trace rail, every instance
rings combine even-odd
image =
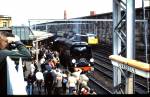
[[[110,59],[117,62],[128,65],[132,67],[146,72],[150,72],[150,64],[141,62],[141,61],[134,60],[125,58],[121,56],[116,55],[113,55],[109,56],[109,58]]]

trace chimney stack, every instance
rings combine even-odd
[[[64,19],[67,19],[67,13],[65,9],[64,12]]]
[[[96,12],[94,11],[90,11],[90,16],[95,16],[96,14]]]

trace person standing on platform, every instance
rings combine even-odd
[[[62,95],[63,91],[62,93],[63,90],[62,89],[62,73],[60,72],[59,71],[56,75],[56,76],[55,89],[54,94],[61,95]]]
[[[76,87],[78,89],[76,89],[78,93],[79,89],[80,81],[80,76],[82,72],[82,69],[80,68],[74,68],[74,72],[72,74],[76,79],[77,80]]]
[[[40,94],[42,89],[42,85],[44,82],[44,78],[43,73],[39,70],[38,70],[35,75],[36,79],[36,82],[39,94]]]
[[[71,75],[73,74],[71,73],[68,78],[68,83],[69,91],[69,95],[72,95],[73,94],[73,90],[77,89],[76,88],[77,80],[74,76],[75,75]]]
[[[31,75],[34,75],[35,71],[36,67],[35,69],[34,61],[32,61],[32,63],[30,65],[30,69]]]
[[[28,59],[26,60],[31,59],[31,55],[30,52],[21,41],[10,32],[6,31],[0,31],[0,79],[1,77],[0,84],[0,95],[7,95],[7,85],[6,87],[7,83],[7,66],[6,57],[8,56],[14,60],[19,60],[20,56],[23,60]],[[17,49],[17,51],[15,50],[11,50],[13,49]]]

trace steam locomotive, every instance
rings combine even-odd
[[[87,42],[80,40],[82,39],[75,38],[75,36],[69,39],[61,37],[56,38],[54,42],[54,46],[56,47],[54,47],[60,54],[60,61],[62,65],[66,68],[68,68],[71,72],[76,67],[81,68],[83,72],[93,71],[94,59],[92,58],[92,54],[91,47]]]

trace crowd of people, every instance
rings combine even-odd
[[[43,87],[44,87],[44,94],[47,95],[95,95],[96,93],[94,89],[90,89],[88,86],[88,83],[89,79],[86,75],[85,73],[82,73],[82,69],[78,68],[74,68],[74,70],[75,71],[71,72],[62,66],[61,63],[59,56],[59,52],[50,50],[43,48],[39,50],[39,62],[40,68],[37,69],[36,62],[33,59],[33,63],[36,64],[36,65],[30,65],[31,71],[32,72],[28,75],[31,76],[32,75],[34,82],[33,80],[33,84],[37,83],[37,86],[40,85],[40,88]],[[40,89],[39,90],[40,94],[42,90],[43,89]],[[28,78],[29,81],[31,77]],[[39,82],[40,84],[38,84]]]

